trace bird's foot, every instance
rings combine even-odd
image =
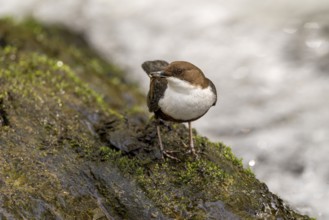
[[[199,159],[199,155],[198,154],[195,150],[194,147],[189,146],[183,142],[182,141],[182,145],[186,148],[190,148],[189,149],[187,152],[188,154],[192,154],[196,159]]]
[[[194,152],[196,151],[191,149],[187,152],[190,153],[191,153],[193,157],[195,157],[196,160],[200,159],[199,158],[199,154],[196,152]]]
[[[170,154],[176,153],[179,151],[162,151],[162,156],[164,159],[164,156],[174,160],[176,161],[180,161],[181,160],[176,157]]]

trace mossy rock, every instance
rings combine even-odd
[[[188,132],[184,125],[169,123],[162,127],[163,141],[167,150],[175,150],[175,156],[180,160],[160,159],[155,127],[155,122],[145,110],[145,98],[139,91],[137,86],[126,82],[124,73],[95,54],[80,36],[58,27],[45,27],[31,20],[19,24],[9,19],[5,19],[0,21],[0,168],[0,219],[311,219],[294,211],[278,197],[270,192],[265,184],[257,180],[251,170],[243,168],[241,160],[236,158],[228,147],[221,143],[212,143],[207,138],[196,135],[195,143],[199,158],[189,155],[184,145],[188,138]]]

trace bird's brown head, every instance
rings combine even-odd
[[[203,73],[199,68],[192,64],[188,62],[184,61],[176,61],[171,63],[163,70],[154,73],[154,76],[169,78],[171,77],[175,77],[182,80],[186,81],[194,85],[197,85],[202,87],[206,87],[208,86],[208,82],[205,77]]]

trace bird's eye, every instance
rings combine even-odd
[[[175,68],[175,72],[178,76],[179,75],[184,71],[182,69],[178,68],[176,70]]]

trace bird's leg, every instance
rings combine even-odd
[[[196,155],[195,148],[194,149],[193,134],[192,129],[191,122],[188,122],[189,130],[189,140],[191,152],[193,155]]]
[[[158,142],[159,140],[160,149],[161,153],[164,151],[162,141],[160,131],[160,127],[158,122],[156,127],[157,129]]]
[[[169,152],[165,151],[163,146],[160,132],[160,124],[159,122],[161,121],[158,121],[157,125],[156,128],[157,126],[157,131],[158,139],[160,147],[161,155],[161,156],[163,160],[163,155],[164,155],[169,158],[179,161],[179,159],[171,155],[170,154]]]

